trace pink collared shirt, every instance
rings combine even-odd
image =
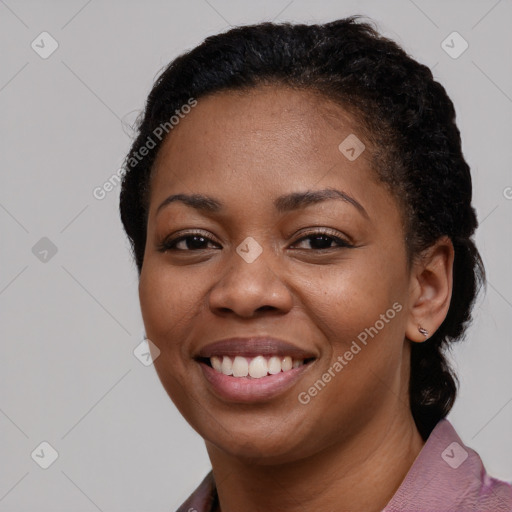
[[[489,476],[486,472],[479,455],[469,447],[465,446],[449,421],[443,418],[435,427],[395,494],[382,512],[512,512],[512,485]],[[212,512],[217,504],[217,492],[211,471],[192,494],[176,512]]]

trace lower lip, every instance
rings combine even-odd
[[[199,362],[203,374],[216,395],[220,398],[229,401],[243,403],[265,402],[289,390],[299,379],[305,371],[307,371],[312,362],[300,366],[284,372],[260,378],[240,377],[234,377],[222,374],[206,364]]]

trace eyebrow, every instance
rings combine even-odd
[[[328,200],[340,200],[348,203],[354,206],[365,218],[369,219],[369,216],[364,207],[356,200],[345,192],[331,188],[321,190],[300,192],[296,192],[280,196],[274,200],[274,206],[279,213],[285,213],[290,211],[299,209]],[[223,208],[222,202],[212,197],[201,194],[176,194],[168,197],[157,207],[156,215],[166,206],[174,202],[178,201],[201,212],[210,213],[215,213],[220,212]]]

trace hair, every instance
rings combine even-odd
[[[482,284],[486,284],[485,269],[479,253],[471,238],[478,224],[472,201],[472,183],[469,167],[462,154],[460,133],[456,124],[454,107],[443,86],[434,80],[430,69],[414,60],[395,42],[380,35],[372,25],[359,20],[360,16],[353,16],[323,24],[263,23],[238,27],[207,38],[199,46],[179,56],[162,71],[149,94],[145,108],[136,122],[137,135],[125,160],[120,199],[120,214],[140,276],[143,263],[146,238],[151,170],[159,148],[169,132],[169,119],[191,101],[222,91],[245,91],[266,85],[285,86],[320,94],[328,101],[334,101],[353,117],[371,144],[371,163],[376,179],[387,186],[401,208],[408,265],[443,236],[449,237],[454,246],[453,285],[451,301],[446,317],[434,334],[425,343],[411,343],[411,366],[409,392],[411,412],[420,433],[425,440],[438,421],[446,416],[452,407],[457,393],[458,381],[446,358],[446,352],[453,342],[464,338],[476,297]],[[160,138],[161,126],[166,126],[166,135]],[[140,152],[144,145],[153,149]]]

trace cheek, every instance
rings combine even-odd
[[[189,367],[190,359],[188,339],[194,337],[193,326],[196,322],[201,298],[197,293],[201,293],[190,279],[183,279],[179,271],[166,269],[159,265],[154,265],[148,260],[144,264],[139,283],[139,297],[142,315],[147,336],[160,350],[160,354],[154,361],[154,368],[166,392],[184,417],[194,425],[194,402],[190,399],[198,385],[192,381]]]
[[[371,250],[362,252],[330,269],[318,269],[294,272],[295,288],[310,320],[320,328],[332,345],[342,344],[374,324],[396,301],[403,303],[405,290],[403,277],[398,271],[397,266],[388,260],[386,264],[383,258],[376,257]],[[390,311],[394,319],[396,311]]]
[[[302,286],[298,282],[298,287],[306,290],[301,297],[309,319],[328,342],[323,347],[324,351],[321,372],[328,372],[330,368],[336,375],[329,387],[339,393],[340,389],[353,391],[353,396],[370,396],[367,391],[374,392],[379,380],[385,380],[389,386],[393,387],[402,362],[404,319],[404,279],[392,266],[383,264],[382,259],[369,256],[342,266],[335,272],[331,271],[315,281],[315,287],[311,283],[311,274],[303,277]],[[331,368],[337,361],[342,365]]]
[[[175,354],[186,347],[185,338],[193,334],[190,329],[194,324],[194,320],[198,313],[202,299],[202,291],[194,280],[183,277],[179,270],[166,269],[149,263],[142,271],[139,286],[139,297],[142,315],[147,335],[161,350]],[[189,354],[183,354],[186,358]]]

